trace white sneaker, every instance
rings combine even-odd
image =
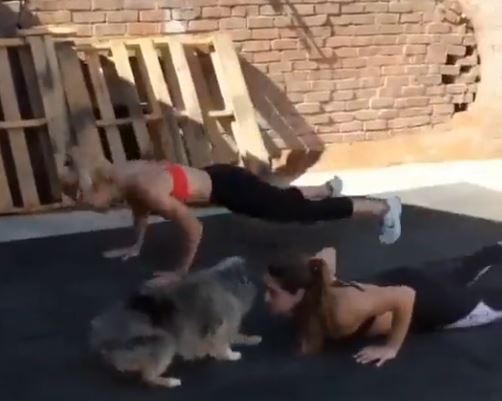
[[[334,176],[334,177],[325,183],[330,192],[330,196],[332,197],[336,197],[341,195],[342,194],[343,186],[343,182],[341,178],[337,176]]]
[[[402,206],[400,198],[395,196],[386,200],[389,206],[389,210],[382,219],[381,224],[381,232],[379,236],[379,239],[382,244],[391,244],[397,241],[401,234],[401,221],[400,221],[402,210]]]

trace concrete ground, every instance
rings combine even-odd
[[[208,361],[175,364],[172,372],[183,380],[183,386],[177,390],[147,389],[113,374],[102,366],[88,348],[89,321],[105,306],[126,295],[155,270],[173,268],[180,253],[177,231],[170,223],[154,224],[148,234],[146,246],[141,256],[125,263],[100,257],[103,250],[127,244],[132,239],[123,214],[119,212],[104,217],[91,213],[0,219],[0,230],[3,242],[0,246],[0,401],[50,401],[68,399],[75,401],[150,401],[164,400],[179,401],[235,399],[242,401],[299,401],[334,398],[362,401],[429,401],[441,399],[498,401],[502,392],[502,359],[501,324],[465,331],[411,336],[397,359],[380,369],[354,364],[351,355],[356,348],[342,347],[316,357],[300,359],[291,354],[291,330],[286,323],[269,316],[260,297],[246,324],[247,331],[264,336],[263,344],[253,349],[242,349],[244,357],[237,363]],[[339,172],[346,183],[346,193],[398,193],[405,201],[402,238],[393,246],[382,246],[377,240],[378,228],[373,221],[340,221],[307,226],[262,224],[216,210],[204,218],[205,234],[193,269],[206,267],[229,255],[241,255],[247,258],[253,271],[261,272],[267,261],[286,250],[313,252],[324,246],[336,246],[339,253],[339,274],[348,280],[401,264],[419,265],[423,262],[467,254],[502,239],[502,216],[501,161],[437,165],[401,166],[363,172]],[[494,275],[487,278],[489,284],[502,289],[500,270],[494,268]],[[322,182],[327,176],[317,174],[300,178],[307,183]]]

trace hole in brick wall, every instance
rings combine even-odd
[[[466,52],[465,56],[471,56],[473,55],[475,50],[475,46],[466,46]]]
[[[460,68],[460,73],[468,73],[470,70],[471,72],[472,66],[466,65],[462,65]]]
[[[455,103],[454,106],[454,112],[461,112],[466,111],[468,107],[468,103]]]
[[[443,75],[442,74],[441,79],[442,84],[446,84],[445,85],[454,83],[455,81],[455,76],[451,75]]]
[[[457,60],[457,57],[453,55],[449,54],[447,54],[446,61],[445,65],[455,65]]]

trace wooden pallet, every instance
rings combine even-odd
[[[242,164],[243,158],[269,163],[269,157],[256,121],[254,111],[233,44],[226,34],[219,33],[195,37],[186,35],[95,41],[53,37],[47,34],[0,40],[0,146],[0,213],[26,212],[69,205],[60,192],[58,174],[63,168],[69,145],[76,143],[97,161],[104,156],[115,163],[140,158],[166,159],[199,167],[217,162]]]

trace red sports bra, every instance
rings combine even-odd
[[[184,170],[181,165],[167,162],[165,165],[165,170],[171,175],[173,182],[173,187],[170,195],[179,200],[185,202],[188,198],[189,194],[188,185],[188,180]]]

